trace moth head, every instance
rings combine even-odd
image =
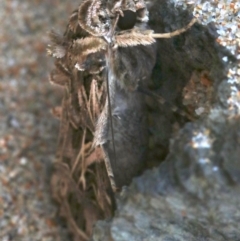
[[[86,31],[90,34],[98,37],[106,35],[109,32],[111,23],[108,11],[107,10],[106,5],[103,1],[99,0],[85,0],[80,6],[78,12],[78,21],[80,26]]]

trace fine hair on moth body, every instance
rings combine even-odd
[[[197,21],[194,19],[185,27],[170,33],[154,33],[148,26],[148,11],[144,0],[124,0],[116,1],[86,0],[81,3],[78,10],[72,14],[72,19],[77,19],[76,28],[78,24],[84,31],[83,37],[74,39],[71,43],[56,40],[56,36],[52,33],[52,38],[55,45],[49,48],[49,54],[61,59],[68,52],[75,67],[79,71],[84,71],[91,66],[91,62],[98,53],[104,53],[105,62],[105,66],[100,64],[99,68],[91,69],[94,74],[100,72],[105,71],[106,75],[106,83],[107,97],[102,111],[96,123],[94,139],[92,149],[100,146],[103,151],[104,160],[113,191],[115,191],[131,182],[132,177],[136,176],[142,168],[145,157],[145,147],[147,143],[146,112],[143,101],[143,95],[151,96],[161,103],[165,102],[163,98],[147,89],[146,85],[146,81],[150,78],[152,70],[155,64],[155,47],[156,38],[171,38],[180,34],[188,30]],[[179,111],[176,107],[172,106],[172,111]],[[183,112],[179,113],[183,115],[187,115]]]

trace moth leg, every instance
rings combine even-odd
[[[101,144],[102,151],[103,149],[104,160],[106,168],[110,182],[113,192],[116,192],[118,189],[115,182],[114,177],[114,176],[110,160],[108,153],[106,150],[106,148],[104,144],[102,146]]]
[[[115,182],[114,177],[113,171],[110,159],[108,153],[106,145],[108,141],[108,125],[109,127],[108,118],[108,109],[109,109],[108,105],[108,101],[106,101],[104,108],[97,122],[94,139],[93,146],[100,146],[103,152],[104,160],[106,168],[110,182],[112,189],[115,193],[118,190]]]

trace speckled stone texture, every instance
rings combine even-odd
[[[52,202],[49,182],[51,165],[55,155],[58,129],[58,121],[51,115],[51,108],[60,103],[60,93],[49,84],[48,76],[53,66],[53,61],[46,54],[46,48],[49,41],[47,32],[55,28],[64,31],[66,21],[72,10],[79,4],[72,0],[0,0],[0,7],[0,122],[0,241],[68,241],[67,230],[59,225],[55,215],[58,207]]]
[[[150,7],[150,21],[155,31],[168,32],[185,25],[193,13],[200,21],[187,33],[171,40],[162,40],[157,43],[162,51],[158,52],[160,61],[156,74],[159,78],[158,91],[171,101],[178,98],[170,96],[180,92],[174,90],[170,91],[172,86],[179,81],[182,83],[183,102],[188,110],[195,112],[196,119],[185,124],[171,139],[169,152],[165,160],[159,167],[147,171],[140,177],[135,179],[130,187],[125,189],[118,198],[118,207],[114,218],[109,221],[100,221],[96,224],[92,240],[97,241],[185,241],[240,241],[240,235],[240,106],[239,77],[240,71],[239,64],[240,10],[239,3],[235,1],[209,1],[201,3],[200,1],[154,1]],[[207,88],[202,92],[198,80]],[[172,53],[170,57],[166,55]]]

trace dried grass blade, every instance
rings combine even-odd
[[[72,175],[81,159],[82,159],[82,162],[84,162],[84,146],[86,134],[86,127],[83,131],[82,141],[81,142],[80,149],[77,156],[75,161],[74,162],[73,166],[71,170],[71,175]]]
[[[66,199],[64,199],[63,201],[62,199],[62,204],[65,210],[66,214],[67,217],[70,224],[73,229],[84,241],[88,241],[89,239],[89,237],[87,236],[85,232],[78,228],[78,227],[72,215],[70,208]]]

